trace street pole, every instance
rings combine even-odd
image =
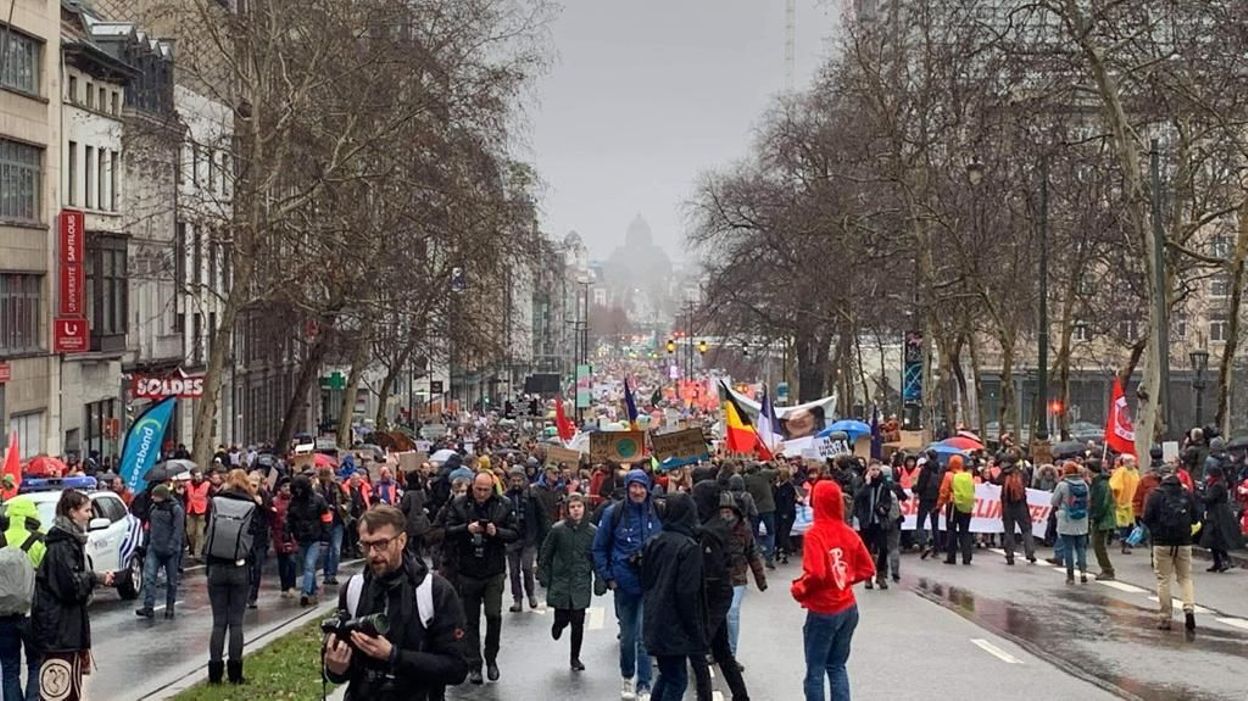
[[[1036,416],[1036,431],[1033,437],[1038,440],[1047,439],[1047,383],[1049,332],[1049,326],[1047,296],[1048,280],[1048,158],[1047,153],[1041,156],[1040,168],[1041,172],[1039,222],[1040,251],[1039,256],[1039,312],[1037,394],[1039,411]]]
[[[1158,346],[1156,350],[1159,366],[1159,385],[1157,395],[1161,408],[1161,417],[1163,428],[1162,437],[1172,435],[1172,416],[1170,396],[1169,339],[1167,293],[1165,280],[1164,239],[1162,220],[1160,165],[1159,143],[1154,138],[1150,144],[1151,207],[1152,211],[1155,314],[1158,322]]]

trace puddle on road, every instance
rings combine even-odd
[[[914,583],[915,592],[1020,645],[1032,654],[1116,695],[1143,701],[1175,701],[1179,699],[1244,699],[1241,670],[1248,659],[1248,636],[1200,627],[1193,642],[1184,640],[1181,617],[1176,618],[1176,631],[1166,632],[1156,630],[1156,610],[1135,605],[1083,586],[1057,592],[1043,591],[1021,592],[1017,602],[982,596],[966,589],[921,576]],[[1226,676],[1216,672],[1226,668]]]

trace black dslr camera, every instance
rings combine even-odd
[[[334,616],[323,620],[319,626],[324,634],[334,634],[338,640],[350,643],[350,634],[357,631],[365,635],[374,637],[387,635],[389,628],[389,622],[385,613],[377,613],[354,618],[345,610],[339,610]]]

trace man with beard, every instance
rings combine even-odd
[[[327,678],[336,684],[347,683],[347,701],[425,701],[441,698],[444,686],[462,683],[469,669],[460,640],[464,634],[463,614],[458,597],[449,582],[429,571],[423,561],[407,551],[406,517],[396,508],[382,504],[364,513],[358,524],[359,542],[368,559],[368,570],[354,576],[339,593],[338,611],[353,619],[384,612],[388,625],[374,635],[352,630],[349,641],[331,633],[327,638],[323,655]]]

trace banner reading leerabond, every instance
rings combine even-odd
[[[1004,531],[999,486],[987,484],[976,485],[976,501],[971,520],[970,531],[976,533],[1000,533]],[[1052,493],[1042,490],[1026,489],[1027,499],[1031,518],[1033,535],[1038,538],[1044,537],[1051,508]],[[918,501],[913,497],[900,505],[904,518],[902,530],[915,530],[917,522]],[[948,528],[943,512],[939,521],[942,529]]]

